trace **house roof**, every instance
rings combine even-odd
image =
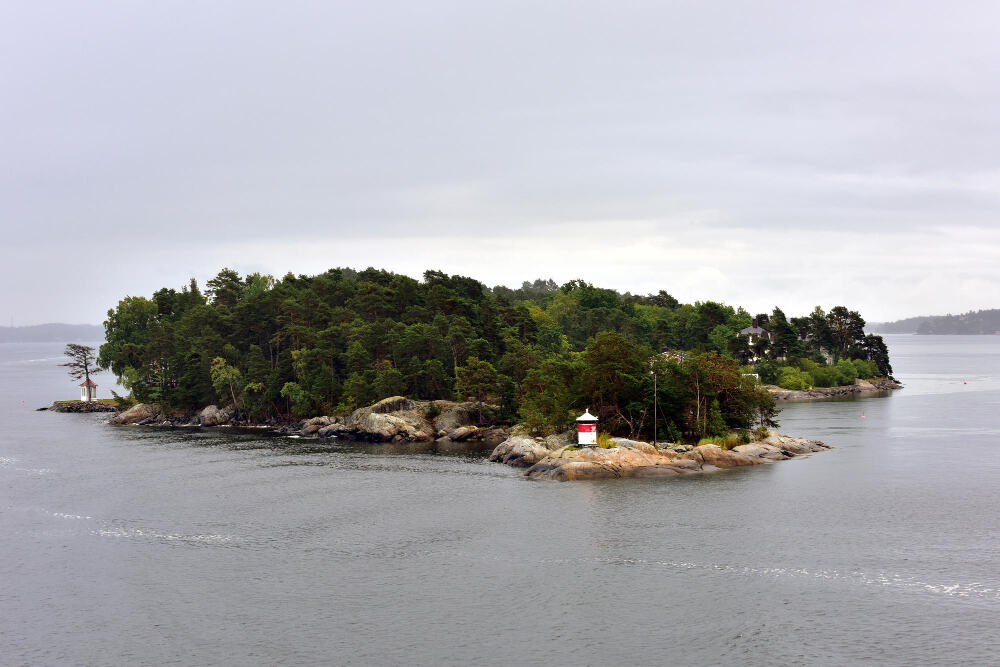
[[[753,326],[742,329],[739,333],[742,335],[759,335],[757,336],[767,335],[769,332],[765,329],[761,327],[757,326]]]
[[[89,378],[84,382],[79,385],[79,386],[83,387],[84,386],[88,386],[97,387],[98,385],[90,379]]]

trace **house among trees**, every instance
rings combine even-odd
[[[88,377],[85,381],[79,385],[81,389],[81,396],[80,400],[84,402],[89,402],[97,399],[96,390],[98,385]]]
[[[762,339],[771,342],[772,338],[770,331],[758,325],[758,321],[757,318],[753,318],[752,325],[739,331],[739,334],[743,336],[748,336],[750,345],[754,345],[757,341]]]

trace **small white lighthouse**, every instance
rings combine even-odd
[[[88,402],[96,400],[96,390],[98,385],[88,378],[87,378],[85,382],[80,384],[81,394],[80,400],[84,402]]]
[[[589,408],[587,408],[584,414],[577,418],[578,430],[578,446],[596,446],[597,442],[597,433],[596,426],[599,419],[589,413]]]

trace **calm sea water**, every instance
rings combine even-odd
[[[517,470],[485,461],[487,452],[320,443],[313,440],[107,426],[102,415],[63,415],[33,410],[76,391],[59,366],[61,344],[0,344],[0,664],[26,664],[455,664],[999,664],[1000,639],[1000,337],[886,337],[904,389],[887,398],[789,405],[781,415],[783,432],[823,439],[836,450],[769,466],[682,479],[552,483],[526,481]],[[98,376],[105,397],[111,380]]]

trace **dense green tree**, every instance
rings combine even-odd
[[[459,400],[471,399],[480,402],[484,402],[497,394],[499,385],[500,375],[493,365],[474,356],[469,356],[463,366],[458,367],[456,377],[456,395]]]
[[[376,395],[380,397],[388,397],[406,394],[407,385],[403,374],[395,368],[390,366],[386,366],[376,372],[373,387]]]
[[[865,338],[863,344],[867,359],[875,363],[880,373],[887,377],[891,377],[893,372],[889,359],[888,349],[881,336],[869,334]]]
[[[237,411],[241,408],[236,393],[242,393],[244,386],[243,378],[239,369],[229,365],[223,357],[216,357],[211,361],[210,372],[213,386],[220,398],[225,401],[231,399],[234,407]]]
[[[206,292],[212,304],[219,306],[234,307],[243,292],[244,284],[238,272],[228,268],[224,268],[213,278],[206,282]]]
[[[646,406],[642,390],[645,377],[650,371],[648,364],[653,352],[647,347],[637,344],[616,331],[603,331],[592,338],[583,355],[583,390],[593,413],[603,421],[612,423],[612,428],[624,425],[632,435],[641,430],[643,418],[642,407],[637,412],[627,409],[633,405]]]
[[[846,358],[850,356],[857,356],[860,352],[858,343],[863,342],[865,337],[864,328],[865,322],[856,311],[849,311],[845,306],[837,306],[832,309],[827,316],[827,320],[835,359]]]
[[[749,312],[712,301],[682,305],[665,291],[644,296],[623,294],[575,279],[560,286],[545,278],[513,288],[487,288],[474,279],[427,270],[421,281],[377,269],[335,268],[315,276],[287,274],[279,279],[256,273],[244,277],[228,267],[206,283],[204,295],[194,281],[178,289],[160,288],[150,298],[126,297],[109,313],[96,363],[110,368],[136,400],[161,402],[168,410],[193,410],[222,399],[254,419],[284,418],[350,410],[395,393],[428,400],[470,396],[499,405],[501,414],[519,415],[530,427],[545,431],[566,427],[588,406],[601,415],[606,428],[621,434],[686,433],[688,437],[768,421],[756,390],[733,380],[754,369],[739,369],[738,362],[755,363],[762,379],[815,385],[892,372],[884,342],[878,336],[864,336],[858,314],[840,306],[789,320],[777,307],[768,318],[774,341],[753,346],[736,333],[750,321]],[[653,367],[656,371],[657,424],[652,423]],[[709,353],[686,357],[661,355],[665,349]],[[822,363],[830,357],[843,362],[833,366]]]
[[[553,355],[544,358],[538,366],[529,371],[524,380],[522,391],[519,397],[521,418],[529,428],[540,431],[552,432],[568,428],[576,417],[574,413],[585,399],[584,391],[581,385],[581,378],[584,365],[578,353],[568,353],[560,356]]]

